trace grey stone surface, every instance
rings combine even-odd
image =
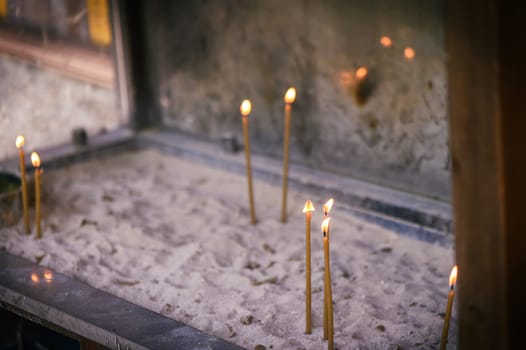
[[[98,134],[106,130],[112,130],[124,124],[118,112],[115,93],[112,89],[105,88],[72,79],[51,71],[44,69],[0,55],[0,160],[15,156],[17,152],[15,145],[16,136],[22,134],[26,139],[26,153],[70,141],[72,130],[79,127],[84,128],[90,136]]]
[[[32,317],[37,322],[53,324],[75,334],[80,335],[112,349],[207,349],[228,350],[243,349],[216,337],[208,335],[188,326],[91,287],[47,268],[40,267],[20,258],[0,251],[0,306]]]
[[[441,0],[423,1],[414,0],[328,1],[315,0],[295,1],[196,1],[151,3],[145,10],[148,29],[146,35],[150,42],[149,61],[153,62],[159,87],[158,99],[165,125],[216,140],[228,132],[242,133],[238,107],[242,99],[249,98],[253,101],[253,112],[250,119],[252,150],[275,157],[281,157],[283,136],[283,94],[290,85],[297,86],[298,98],[293,108],[292,125],[291,157],[293,161],[413,192],[448,200],[450,193],[446,92],[446,58],[443,41],[443,4]],[[364,104],[360,105],[354,97],[354,73],[360,65],[369,68],[369,92]],[[385,49],[378,41],[383,34],[393,39],[393,46]],[[404,48],[409,46],[416,50],[414,60],[404,58]]]

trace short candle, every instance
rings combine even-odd
[[[41,222],[41,178],[42,170],[39,165],[41,164],[39,155],[35,151],[31,155],[31,160],[33,165],[35,169],[35,214],[36,236],[37,239],[40,239],[42,235]]]
[[[23,213],[24,229],[27,235],[30,233],[29,212],[29,208],[27,188],[26,174],[25,163],[25,153],[23,147],[25,143],[25,140],[23,136],[19,135],[16,139],[15,144],[19,151],[19,155],[21,180],[22,200],[23,204]]]
[[[450,274],[449,281],[450,290],[448,294],[448,299],[446,308],[446,312],[444,322],[441,341],[441,345],[440,349],[445,350],[447,345],[448,332],[452,309],[453,302],[455,294],[455,290],[454,290],[457,278],[458,272],[458,268],[456,264],[452,269]]]

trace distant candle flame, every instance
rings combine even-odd
[[[449,280],[449,284],[451,289],[454,289],[456,283],[458,271],[458,267],[456,264],[452,269],[452,270],[450,274]]]
[[[385,47],[391,47],[392,45],[392,39],[390,37],[386,36],[382,36],[380,40],[381,45]]]
[[[414,49],[410,47],[406,47],[404,50],[404,55],[406,59],[411,60],[415,57],[415,51]]]
[[[49,270],[45,270],[44,273],[44,278],[48,283],[52,281],[53,277],[53,275],[52,271]]]
[[[286,92],[284,99],[285,103],[290,104],[294,103],[296,96],[296,90],[294,87],[290,87]]]
[[[331,197],[324,205],[323,207],[324,215],[327,216],[331,209],[333,205],[334,201],[333,197],[332,199]]]
[[[353,80],[353,76],[352,72],[346,70],[340,72],[340,84],[342,87],[343,88],[348,89],[352,84]]]
[[[251,112],[251,104],[250,100],[246,99],[244,100],[243,100],[241,105],[240,108],[241,114],[244,116],[248,116]]]
[[[362,80],[367,76],[368,72],[367,68],[365,67],[359,67],[356,72],[356,77],[358,80]]]
[[[322,222],[321,227],[322,232],[324,237],[327,237],[328,235],[330,221],[330,217],[326,217]]]
[[[34,167],[36,168],[40,167],[41,162],[40,159],[39,155],[35,152],[32,152],[31,157],[31,161]]]
[[[25,140],[23,136],[21,135],[20,135],[16,137],[16,142],[15,140],[16,146],[19,149],[24,146]]]
[[[309,200],[307,200],[303,209],[303,213],[305,213],[315,211],[315,209],[311,201]]]
[[[32,273],[31,276],[31,281],[34,283],[38,283],[40,282],[40,278],[39,277],[36,273]]]

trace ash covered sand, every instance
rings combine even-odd
[[[321,204],[328,198],[310,198],[308,193],[289,192],[289,223],[283,224],[279,221],[281,188],[258,181],[254,182],[257,226],[250,225],[245,177],[169,156],[154,150],[142,150],[74,165],[61,170],[44,172],[44,238],[39,241],[22,234],[21,226],[0,230],[1,244],[7,251],[74,277],[95,287],[250,349],[261,343],[268,349],[321,349],[327,346],[322,339],[322,307],[323,255],[320,225],[322,217]],[[331,215],[331,261],[335,318],[335,345],[339,349],[433,349],[439,346],[448,289],[447,280],[453,261],[453,250],[401,236],[353,216],[343,203],[336,198]],[[312,249],[313,253],[313,335],[304,335],[304,308],[304,217],[301,211],[306,199],[311,199],[318,210],[313,215]],[[450,330],[450,349],[456,348],[455,313]]]

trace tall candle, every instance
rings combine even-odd
[[[284,139],[283,162],[283,172],[282,205],[281,220],[284,224],[287,220],[287,197],[288,175],[288,164],[290,133],[291,111],[291,104],[295,101],[296,95],[296,91],[294,87],[290,87],[287,91],[284,97],[285,104],[284,119]]]
[[[240,109],[242,117],[244,140],[245,153],[246,161],[246,169],[248,188],[251,223],[255,225],[256,221],[253,195],[252,178],[251,166],[250,157],[250,144],[249,137],[248,120],[248,116],[251,112],[251,104],[250,100],[246,99],[241,103]]]
[[[325,303],[327,310],[327,327],[328,349],[333,350],[334,348],[334,323],[333,316],[332,293],[331,281],[330,264],[330,249],[329,245],[330,233],[330,217],[326,217],[322,223],[323,242],[324,250],[325,274]]]
[[[327,297],[325,296],[324,300],[323,319],[323,325],[324,323],[323,331],[323,339],[326,340],[328,339],[328,317],[327,302],[326,304]],[[328,215],[331,209],[334,202],[334,198],[330,198],[323,206],[324,218],[328,218]],[[328,288],[326,281],[324,279],[324,290],[327,290]],[[328,250],[328,254],[330,253]]]
[[[440,350],[445,350],[447,346],[447,342],[449,326],[451,315],[453,302],[455,294],[455,290],[454,290],[457,278],[458,270],[457,264],[452,269],[449,279],[450,290],[448,294],[448,298],[447,302],[446,311],[443,328],[441,341],[441,345]]]
[[[24,229],[27,235],[30,233],[29,212],[28,196],[27,189],[26,173],[25,164],[25,153],[23,148],[25,141],[23,136],[19,135],[16,139],[16,146],[19,151],[20,168],[21,180],[22,198],[23,208],[23,213]]]
[[[36,239],[40,239],[42,235],[41,224],[41,176],[42,170],[40,167],[40,158],[36,152],[31,153],[31,160],[33,165],[35,169],[34,171],[35,179],[35,215],[36,235]]]
[[[312,296],[311,287],[311,219],[312,213],[315,209],[311,201],[307,200],[303,209],[303,213],[305,213],[306,225],[306,329],[305,334],[312,334],[311,307],[311,294]]]

